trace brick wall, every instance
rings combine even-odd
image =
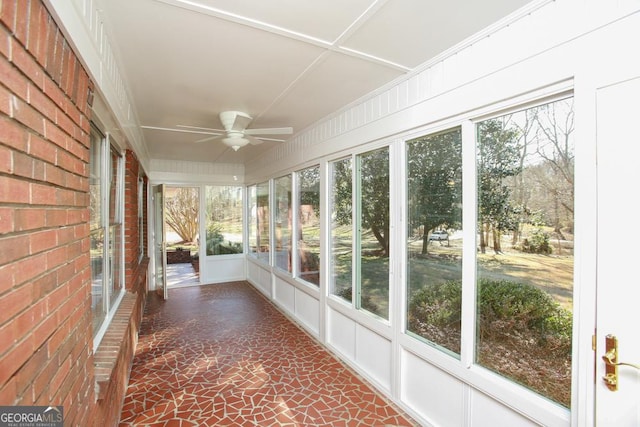
[[[0,344],[0,405],[64,405],[65,425],[117,425],[145,296],[146,261],[140,264],[137,259],[137,221],[124,220],[136,230],[128,229],[126,247],[136,252],[136,260],[127,256],[127,288],[140,291],[126,297],[134,304],[123,304],[122,314],[127,323],[117,359],[117,367],[109,379],[115,394],[108,400],[97,397],[91,317],[88,188],[89,134],[93,83],[52,18],[40,0],[0,0]],[[127,190],[130,197],[137,197],[137,184]],[[137,172],[138,162],[132,158],[129,168]]]

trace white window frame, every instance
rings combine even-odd
[[[102,303],[105,316],[98,328],[94,330],[93,347],[97,349],[108,328],[125,293],[124,272],[124,202],[124,178],[125,160],[122,152],[116,146],[111,143],[109,134],[102,133],[97,126],[93,126],[91,130],[100,136],[100,149],[102,157],[100,168],[101,210],[104,252],[102,262],[103,279],[102,284]],[[114,224],[120,224],[120,229],[119,233],[120,249],[113,252],[119,254],[118,259],[113,260],[119,264],[118,272],[121,286],[112,300],[109,292],[112,281],[109,265],[111,261],[109,254],[109,238],[111,225],[109,220],[110,174],[109,162],[112,151],[118,155],[118,162],[116,182],[116,200],[118,201],[114,215]]]

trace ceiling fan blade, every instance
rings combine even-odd
[[[179,129],[162,127],[148,126],[143,126],[145,125],[139,127],[146,129],[155,130],[166,131],[182,133],[190,133],[194,134],[211,135],[218,135],[220,134],[215,134],[210,131],[197,130]]]
[[[224,135],[214,135],[212,136],[194,141],[196,143],[200,143],[222,139],[226,136]]]
[[[282,143],[286,141],[285,139],[271,138],[259,136],[256,136],[252,138],[255,138],[263,141],[267,141],[276,142]],[[245,137],[247,137],[246,135]]]
[[[248,140],[251,145],[258,145],[263,143],[263,141],[262,140],[249,135],[245,135],[244,138]]]
[[[184,125],[179,124],[175,126],[179,128],[192,129],[200,130],[204,131],[215,132],[222,134],[226,132],[224,131],[226,130],[203,127]]]
[[[253,129],[249,129],[245,130],[245,134],[252,135],[285,135],[293,133],[293,127],[280,127],[278,128],[269,128]]]

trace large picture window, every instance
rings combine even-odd
[[[356,228],[357,284],[356,307],[388,320],[389,310],[389,230],[389,149],[386,147],[356,156],[357,197],[356,202],[358,215]]]
[[[477,123],[477,227],[476,362],[569,408],[571,392],[572,317],[574,253],[574,170],[573,103],[571,98],[543,105]]]
[[[249,225],[248,223],[249,246],[250,254],[267,263],[269,262],[270,239],[269,216],[269,181],[248,187]]]
[[[352,295],[353,253],[353,198],[352,159],[348,158],[339,160],[330,163],[331,189],[330,201],[331,205],[331,252],[330,269],[331,279],[330,283],[331,293],[340,297],[352,303]]]
[[[274,214],[275,218],[274,224],[275,242],[274,252],[275,260],[275,266],[283,270],[290,272],[292,271],[291,260],[292,224],[292,182],[291,175],[287,175],[282,177],[275,179],[275,210]]]
[[[205,190],[206,222],[206,256],[218,255],[237,254],[243,252],[243,191],[241,186],[207,186]]]
[[[115,148],[110,146],[105,136],[92,126],[90,137],[89,185],[90,229],[91,285],[91,301],[94,337],[99,337],[105,331],[108,317],[116,308],[123,293],[123,213],[124,182],[123,169],[123,157]]]
[[[297,182],[297,195],[298,223],[296,232],[297,252],[297,277],[316,285],[320,285],[320,244],[321,240],[320,229],[320,170],[319,165],[296,172]]]
[[[461,129],[452,130],[407,141],[407,326],[407,330],[456,355],[460,354],[462,276],[462,170]]]

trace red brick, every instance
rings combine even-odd
[[[0,172],[5,173],[9,173],[7,174],[13,173],[14,166],[13,165],[13,151],[8,148],[0,145]]]
[[[40,49],[45,47],[40,45],[41,38],[40,33],[47,30],[43,25],[43,20],[42,18],[45,13],[44,8],[40,2],[34,1],[30,1],[29,22],[26,48],[36,57],[38,56]],[[46,21],[44,21],[45,25]]]
[[[7,207],[0,207],[0,235],[10,233],[14,231],[15,209]]]
[[[2,1],[0,4],[0,19],[9,29],[11,31],[15,30],[16,10],[16,3],[12,1]]]
[[[55,204],[59,206],[77,206],[76,198],[77,200],[76,194],[74,191],[58,188],[56,191],[56,200]]]
[[[39,88],[43,87],[44,74],[40,66],[31,55],[24,48],[24,47],[14,40],[12,43],[12,56],[11,60],[24,75]]]
[[[57,245],[57,234],[56,230],[46,230],[44,231],[36,232],[29,234],[30,248],[30,253],[34,254],[53,248]]]
[[[17,339],[21,339],[30,334],[35,326],[42,321],[45,316],[45,304],[41,301],[32,305],[11,320],[11,322],[14,326]]]
[[[0,238],[0,265],[12,262],[29,255],[29,236],[25,235],[17,236]]]
[[[15,280],[15,270],[16,272],[15,264],[0,265],[0,294],[5,292],[14,287],[17,282]]]
[[[46,220],[45,215],[45,210],[36,208],[37,209],[31,209],[26,208],[22,209],[17,209],[15,214],[16,224],[16,231],[22,231],[43,228],[45,225]]]
[[[29,156],[25,154],[18,152],[13,152],[13,173],[18,176],[29,178],[33,178],[34,168],[34,160]]]
[[[33,287],[33,294],[34,300],[42,300],[48,294],[54,290],[58,285],[57,278],[57,274],[56,270],[47,270],[46,273],[34,279],[32,283]],[[46,310],[46,304],[45,306],[45,312]]]
[[[11,116],[39,134],[44,134],[45,125],[43,116],[35,109],[20,99],[16,99],[12,106],[13,106]]]
[[[41,184],[33,183],[31,186],[31,192],[30,203],[38,205],[56,205],[56,189],[50,186]]]
[[[47,9],[42,8],[39,18],[40,22],[38,23],[39,27],[38,42],[38,51],[35,55],[38,62],[42,67],[44,67],[46,60],[47,39],[48,33],[51,27],[49,24],[52,19],[46,10]]]
[[[14,321],[10,321],[0,327],[0,342],[2,343],[2,347],[0,350],[0,358],[2,354],[3,354],[16,343],[19,337],[16,330],[16,326]]]
[[[4,86],[0,85],[0,112],[8,116],[11,115],[11,110],[14,97]]]
[[[9,58],[10,50],[10,42],[11,40],[10,35],[5,28],[0,26],[0,55],[1,55],[8,59]],[[0,7],[1,9],[1,4]]]
[[[57,319],[55,315],[50,315],[44,319],[41,323],[34,327],[33,324],[30,334],[34,335],[32,337],[33,342],[34,350],[37,349],[46,343],[47,339],[55,332],[57,324]]]
[[[28,203],[30,191],[29,184],[25,181],[11,177],[4,177],[0,181],[0,202],[11,203]]]
[[[47,389],[53,377],[58,369],[57,363],[52,363],[49,359],[32,382],[37,398]]]
[[[20,73],[20,71],[4,58],[0,58],[0,80],[3,84],[6,87],[14,94],[22,100],[26,100],[28,97],[28,81],[26,77]]]
[[[66,209],[48,209],[45,213],[45,219],[46,226],[51,227],[56,227],[68,225],[67,220],[68,222],[68,215]]]
[[[45,178],[47,183],[59,186],[66,186],[66,173],[60,169],[55,166],[50,164],[45,164]]]
[[[56,125],[68,135],[74,137],[79,134],[79,130],[77,130],[77,125],[61,110],[56,110],[55,121]],[[66,144],[64,147],[68,148]]]
[[[28,24],[28,20],[29,12],[28,14],[29,2],[27,1],[17,1],[18,5],[17,4],[16,22],[14,32],[15,37],[19,40],[26,45],[27,38]]]
[[[64,111],[67,99],[62,91],[53,80],[49,78],[44,78],[44,85],[43,92],[61,109]]]
[[[15,265],[15,272],[12,274],[15,281],[15,285],[20,285],[27,282],[44,273],[47,269],[47,265],[46,254],[38,254],[19,261]]]
[[[46,259],[47,265],[49,269],[53,269],[67,262],[68,251],[66,247],[59,247],[55,249],[46,253]]]
[[[11,378],[7,383],[0,387],[0,405],[7,406],[14,406],[16,403],[17,390],[16,383],[16,378]]]
[[[33,156],[49,163],[55,163],[57,154],[57,150],[56,146],[38,136],[34,134],[29,134],[28,153]]]
[[[0,300],[0,324],[2,324],[6,321],[13,318],[18,313],[29,306],[32,301],[32,285],[28,284],[13,289],[9,292],[4,294]]]
[[[17,394],[20,395],[29,387],[33,385],[32,381],[42,369],[47,361],[47,353],[45,347],[41,347],[25,364],[16,375],[17,385]]]
[[[38,111],[46,117],[54,117],[58,108],[52,100],[41,91],[41,89],[36,87],[31,83],[28,88],[28,102]]]
[[[67,140],[67,136],[56,124],[49,120],[44,120],[44,135],[46,139],[54,143],[58,146],[66,150]]]
[[[61,347],[63,342],[70,336],[70,325],[72,325],[71,321],[67,320],[62,323],[59,327],[53,334],[50,339],[47,343],[48,352],[51,354],[55,353],[57,349]]]

